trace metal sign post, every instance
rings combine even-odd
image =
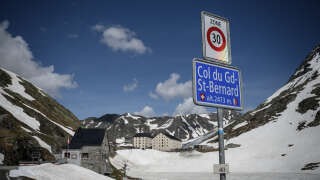
[[[224,166],[225,162],[225,157],[224,146],[224,142],[223,125],[223,109],[221,108],[217,108],[218,122],[218,130],[219,146],[219,162],[220,166],[222,163]],[[220,180],[226,180],[226,173],[220,173]]]
[[[229,173],[229,168],[228,164],[225,164],[224,141],[223,120],[223,109],[243,110],[242,93],[242,82],[240,69],[230,66],[231,62],[231,49],[230,38],[229,21],[222,17],[203,11],[201,13],[203,54],[204,60],[198,59],[193,59],[192,65],[193,67],[193,79],[192,83],[193,89],[193,98],[194,104],[212,107],[217,107],[218,123],[219,153],[219,164],[214,164],[214,173],[220,174],[220,180],[226,180],[226,174]]]
[[[195,59],[193,61],[193,99],[195,104],[205,106],[217,107],[218,123],[219,151],[219,164],[214,165],[214,173],[220,174],[220,180],[226,180],[226,174],[229,173],[229,169],[228,164],[225,164],[224,142],[223,121],[223,109],[243,110],[242,95],[242,88],[241,71],[237,68],[226,65],[219,64],[211,62],[205,60]]]

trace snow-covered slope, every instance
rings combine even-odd
[[[198,138],[211,133],[217,125],[216,115],[215,113],[209,114],[198,114],[180,115],[173,117],[168,116],[147,118],[142,116],[134,115],[126,113],[121,115],[113,114],[107,114],[99,118],[88,118],[82,122],[85,127],[96,128],[107,128],[110,138],[114,140],[118,139],[131,138],[137,133],[142,132],[149,132],[155,134],[159,132],[164,132],[172,135],[183,140],[184,142],[188,142],[192,139]],[[240,117],[240,113],[232,111],[226,111],[224,116],[226,124],[230,119],[231,123],[236,117]]]
[[[107,177],[85,168],[76,165],[70,164],[55,165],[53,164],[41,164],[43,165],[31,166],[21,166],[16,170],[11,170],[9,176],[12,177],[27,177],[38,180],[112,180],[112,178]]]
[[[226,134],[225,137],[229,140],[225,143],[236,144],[241,144],[239,148],[230,150],[232,159],[235,159],[244,166],[249,168],[252,160],[263,162],[264,165],[257,165],[254,168],[262,171],[266,165],[271,167],[269,171],[285,170],[294,171],[307,170],[307,169],[319,172],[320,160],[320,142],[318,139],[320,136],[320,109],[319,105],[320,97],[320,79],[319,75],[320,67],[320,45],[310,53],[290,78],[288,82],[254,110],[245,114],[240,121],[235,122],[225,129]],[[212,139],[209,143],[215,143],[216,141]]]
[[[188,152],[164,152],[153,150],[146,150],[134,149],[132,150],[118,150],[116,156],[110,159],[111,163],[117,168],[122,169],[126,163],[128,171],[127,172],[129,176],[152,180],[161,179],[175,180],[178,179],[184,180],[203,179],[219,179],[219,176],[213,174],[213,164],[218,164],[218,152],[202,153],[196,151]],[[227,179],[231,179],[238,180],[242,179],[263,180],[277,179],[278,180],[286,180],[290,179],[295,180],[318,180],[320,177],[320,171],[315,171],[311,172],[309,171],[305,172],[300,170],[296,171],[288,164],[279,168],[279,161],[275,161],[274,158],[268,159],[271,157],[256,157],[254,156],[250,157],[250,152],[243,154],[235,149],[231,150],[230,149],[226,151],[227,163],[229,163],[231,173]]]
[[[54,158],[51,154],[60,150],[65,143],[67,136],[71,136],[74,134],[74,130],[80,125],[80,121],[68,110],[63,107],[52,98],[41,90],[14,73],[0,67],[0,132],[1,136],[0,141],[0,153],[6,154],[6,157],[4,161],[5,164],[15,164],[22,159],[26,160],[30,159],[30,148],[32,147],[39,146],[43,148],[42,159],[48,160]]]

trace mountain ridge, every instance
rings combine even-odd
[[[136,133],[140,133],[144,132],[150,133],[154,135],[160,132],[167,133],[180,139],[184,141],[188,141],[192,139],[209,133],[214,130],[217,126],[217,117],[216,113],[204,114],[193,114],[172,116],[146,117],[139,115],[135,115],[128,113],[122,114],[106,114],[98,118],[94,117],[87,118],[82,121],[82,125],[87,128],[106,128],[112,141],[116,141],[116,139],[120,139],[125,138],[129,139],[133,137]],[[224,111],[224,118],[225,122],[232,121],[241,115],[240,113],[233,111]]]

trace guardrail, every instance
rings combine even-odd
[[[0,170],[6,170],[7,171],[11,170],[18,169],[18,166],[0,166]]]
[[[56,164],[56,165],[60,164],[64,164],[68,162],[67,161],[66,159],[58,159],[60,160],[48,161],[19,161],[19,165],[22,166],[27,166],[38,165],[48,163]]]

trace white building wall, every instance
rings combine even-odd
[[[158,150],[161,151],[170,151],[175,149],[179,149],[182,148],[182,143],[179,141],[171,139],[165,135],[161,133],[159,133],[156,137],[152,139],[152,149]]]
[[[133,140],[133,146],[136,148],[144,149],[148,148],[152,146],[152,139],[148,137],[134,137]]]
[[[106,173],[106,165],[105,161],[107,158],[107,154],[104,152],[103,145],[101,146],[83,146],[82,149],[81,164],[81,166],[92,170],[101,174],[103,174],[105,171]],[[87,157],[83,157],[83,153],[84,155],[86,152],[88,155]]]
[[[181,149],[182,147],[182,143],[179,141],[170,139],[169,144],[169,146],[171,150],[176,149]]]
[[[62,157],[63,159],[67,159],[67,162],[73,164],[80,166],[81,164],[81,150],[69,149],[68,150],[64,149],[63,151],[62,149]],[[65,153],[70,153],[70,157],[68,158],[65,157]]]

